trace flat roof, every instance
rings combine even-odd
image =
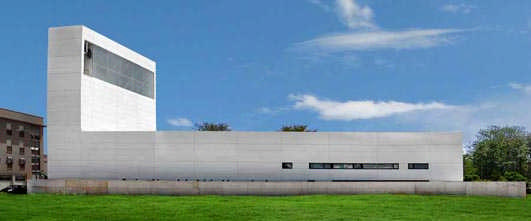
[[[22,122],[36,125],[45,127],[43,117],[11,110],[3,108],[0,108],[0,118],[3,118]]]

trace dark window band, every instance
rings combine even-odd
[[[86,42],[85,46],[84,65],[84,74],[91,76],[112,84],[123,88],[150,98],[154,98],[154,73],[132,62],[91,43]]]
[[[408,169],[429,169],[429,164],[427,163],[408,163]]]
[[[397,163],[309,163],[309,169],[399,169],[399,164]]]

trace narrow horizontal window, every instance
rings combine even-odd
[[[339,163],[334,163],[332,167],[334,169],[344,169],[345,168],[345,164]]]
[[[291,162],[283,162],[282,165],[282,169],[293,169],[293,163]]]
[[[107,50],[86,41],[85,49],[84,64],[84,74],[88,75],[125,89],[150,98],[154,98],[154,73],[144,68],[137,64],[126,59]]]
[[[399,169],[399,164],[397,163],[309,163],[309,169]]]
[[[399,169],[399,164],[397,163],[364,163],[363,165],[362,163],[362,168],[365,169]]]
[[[429,169],[429,164],[427,163],[408,163],[408,169]]]
[[[309,163],[309,169],[324,169],[324,168],[322,163]]]

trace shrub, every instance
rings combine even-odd
[[[479,181],[481,180],[479,176],[480,175],[474,174],[470,175],[465,175],[464,180],[467,181]]]
[[[517,172],[505,172],[503,177],[506,178],[507,181],[527,181],[527,178],[519,173]]]

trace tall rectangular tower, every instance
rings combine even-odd
[[[156,64],[151,60],[103,36],[84,26],[51,27],[48,34],[47,101],[49,178],[66,177],[88,177],[90,173],[97,173],[102,176],[108,171],[120,171],[120,175],[137,164],[141,169],[150,167],[142,165],[147,161],[153,161],[145,152],[152,149],[153,144],[149,137],[156,131]],[[137,146],[130,144],[124,145],[134,154],[144,153],[147,158],[135,161],[127,158],[127,166],[118,167],[118,161],[105,159],[121,159],[121,151],[114,151],[119,145],[109,144],[109,140],[115,140],[115,135],[95,137],[89,135],[93,133],[102,134],[98,131],[104,131],[108,134],[114,133],[141,134],[130,136],[126,141],[134,142]],[[104,173],[96,168],[107,169]],[[139,136],[143,140],[134,140]]]
[[[103,36],[84,26],[68,26],[49,29],[48,75],[48,115],[51,131],[57,126],[70,130],[93,131],[156,131],[156,66],[155,62]]]

